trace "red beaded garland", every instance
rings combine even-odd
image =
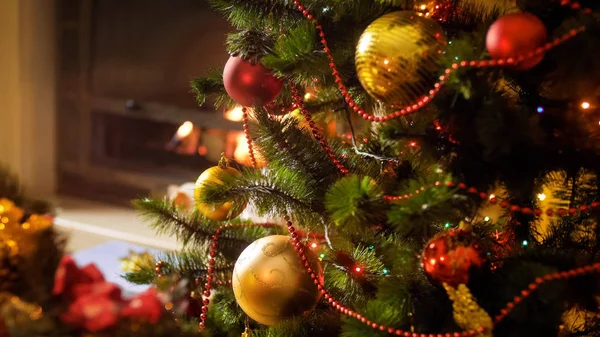
[[[520,213],[526,215],[540,216],[544,213],[549,216],[553,216],[557,215],[563,217],[568,215],[571,216],[576,216],[581,213],[586,213],[600,208],[600,202],[593,202],[588,205],[584,204],[577,207],[573,207],[568,209],[560,208],[556,210],[552,209],[540,210],[542,209],[534,209],[513,204],[505,200],[504,200],[499,203],[501,207],[509,210],[514,213]],[[497,203],[499,200],[495,197],[489,197],[487,193],[478,191],[477,189],[473,187],[467,188],[467,185],[463,183],[457,183],[450,181],[444,182],[444,185],[451,188],[456,187],[462,190],[466,190],[470,194],[479,196],[483,200],[493,205]],[[437,181],[431,184],[422,186],[420,189],[415,190],[415,192],[402,195],[384,195],[383,199],[388,202],[400,201],[409,199],[423,191],[434,188],[441,185],[441,182]]]
[[[483,68],[491,66],[497,66],[514,65],[538,57],[546,52],[585,30],[585,26],[573,29],[563,36],[559,37],[539,48],[524,55],[520,55],[516,57],[509,57],[505,59],[468,61],[452,64],[451,67],[444,70],[444,75],[440,76],[438,82],[434,84],[434,89],[430,90],[428,95],[423,97],[413,105],[410,105],[384,116],[376,116],[366,113],[354,100],[343,83],[327,41],[323,28],[308,10],[298,1],[294,1],[293,4],[305,17],[315,25],[321,39],[321,43],[329,61],[329,66],[331,70],[339,89],[345,100],[363,119],[380,123],[412,113],[422,108],[436,96],[451,74],[460,68],[474,67],[477,68]],[[569,6],[573,9],[580,9],[581,6],[576,2],[573,3],[569,0],[561,0],[561,5],[565,6]],[[586,8],[582,10],[586,13],[592,12]]]
[[[299,108],[305,119],[309,124],[309,126],[316,140],[318,140],[322,148],[328,155],[332,162],[338,169],[342,174],[347,175],[349,174],[349,170],[345,166],[338,158],[322,135],[318,126],[313,121],[309,111],[305,107],[304,103],[301,96],[299,95],[298,90],[293,84],[292,86],[292,97],[294,101],[296,106]]]

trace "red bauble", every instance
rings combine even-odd
[[[525,13],[511,13],[500,18],[492,24],[488,31],[486,39],[486,45],[490,55],[494,58],[503,59],[511,57],[524,56],[542,46],[547,41],[547,30],[544,24],[534,15]],[[525,60],[517,64],[516,69],[523,70],[527,70],[532,68],[542,60],[544,55],[539,55]]]
[[[485,261],[480,248],[474,235],[470,232],[460,229],[442,232],[438,234],[427,243],[422,255],[422,264],[425,272],[429,278],[441,283],[446,283],[455,287],[459,285],[468,283],[471,270],[480,268]]]
[[[277,97],[283,88],[283,82],[277,78],[266,68],[261,63],[253,64],[249,61],[245,60],[238,56],[231,56],[225,66],[223,74],[223,79],[225,88],[230,97],[239,104],[243,106],[253,106],[257,105],[261,106],[271,102]]]

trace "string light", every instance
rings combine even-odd
[[[374,245],[370,245],[369,248],[370,250],[374,250],[375,246]]]
[[[491,199],[495,199],[496,197],[496,195],[494,194],[490,194],[489,197],[490,201]]]
[[[527,240],[523,240],[522,245],[522,246],[527,247],[529,243],[528,242]]]
[[[321,254],[318,256],[322,259],[326,258],[325,257],[325,254]]]
[[[485,216],[484,219],[485,222],[489,222],[490,221],[490,217],[489,216]]]
[[[356,267],[355,270],[355,271],[359,273],[363,270],[359,267]]]
[[[410,142],[410,146],[412,147],[416,147],[417,143],[415,142]]]
[[[547,197],[544,193],[541,193],[537,195],[537,197],[540,201],[544,201]]]
[[[311,243],[311,248],[314,249],[318,247],[317,243],[313,243],[315,242]]]
[[[589,102],[585,101],[581,103],[581,108],[585,110],[589,109],[591,106]]]
[[[542,113],[545,111],[544,107],[540,106],[537,107],[537,112],[541,114]]]
[[[445,229],[449,229],[451,226],[451,224],[450,223],[446,223],[444,226]]]
[[[386,269],[383,269],[382,271],[384,275],[386,275],[390,272]]]
[[[306,100],[310,100],[311,99],[313,95],[311,93],[307,93],[304,95],[304,99]]]

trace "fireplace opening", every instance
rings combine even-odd
[[[199,109],[189,88],[191,78],[203,75],[212,68],[222,67],[228,58],[224,47],[226,35],[232,28],[202,0],[158,0],[149,2],[144,0],[58,0],[58,15],[58,152],[59,192],[66,195],[128,205],[132,198],[150,195],[164,195],[168,185],[194,181],[203,170],[217,163],[221,152],[243,164],[247,163],[241,121],[241,108],[225,111],[215,111],[210,104]]]

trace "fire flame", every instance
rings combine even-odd
[[[176,133],[176,137],[179,139],[185,138],[186,137],[190,135],[193,130],[194,126],[192,122],[188,121],[186,121],[179,127]]]
[[[228,111],[226,111],[224,115],[225,119],[236,122],[241,122],[243,119],[243,107],[241,106],[237,106],[232,109]]]
[[[250,157],[250,154],[245,135],[244,133],[239,133],[236,139],[236,147],[233,156],[236,161],[241,164],[248,166],[252,166],[252,161]],[[266,161],[264,159],[257,150],[258,149],[254,148],[254,153],[257,163],[257,167],[263,167],[266,165]]]

